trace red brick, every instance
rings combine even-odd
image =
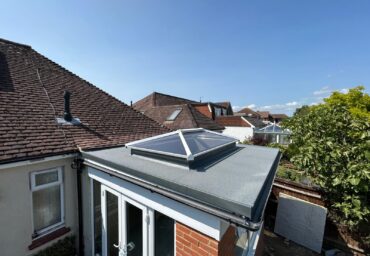
[[[199,232],[195,232],[193,230],[190,234],[192,237],[202,243],[207,244],[209,243],[210,239],[203,235],[198,233]]]

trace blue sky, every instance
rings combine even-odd
[[[118,1],[72,1],[36,0],[22,1],[2,1],[0,20],[0,37],[10,40],[31,45],[36,50],[127,103],[137,100],[154,91],[161,92],[191,99],[214,102],[228,100],[236,107],[251,106],[257,109],[291,114],[296,107],[302,104],[315,104],[335,90],[342,90],[359,85],[370,86],[370,1],[313,0],[299,1],[295,0],[247,1],[205,1],[201,0],[173,1],[146,1],[142,0]]]

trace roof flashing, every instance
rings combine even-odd
[[[56,121],[58,125],[81,125],[81,122],[79,118],[75,118],[73,117],[71,121],[68,121],[64,118],[56,118]]]

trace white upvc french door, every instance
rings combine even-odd
[[[102,252],[103,256],[148,256],[149,246],[148,236],[150,221],[149,222],[151,210],[135,201],[106,186],[102,184],[101,187],[101,198],[102,220]]]

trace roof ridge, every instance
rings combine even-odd
[[[185,105],[187,106],[190,113],[193,118],[192,117],[193,122],[194,120],[195,126],[199,128],[199,123],[197,121],[195,115],[194,117],[194,113],[193,110],[197,111],[197,110],[193,108],[193,106],[189,103]]]
[[[157,94],[165,96],[179,99],[188,101],[193,102],[198,102],[196,101],[180,97],[167,94],[155,91],[154,90],[152,94],[154,95]]]
[[[29,45],[19,43],[12,41],[6,39],[0,38],[0,43],[10,44],[14,45],[18,47],[29,48],[27,49],[31,49],[33,48]]]

